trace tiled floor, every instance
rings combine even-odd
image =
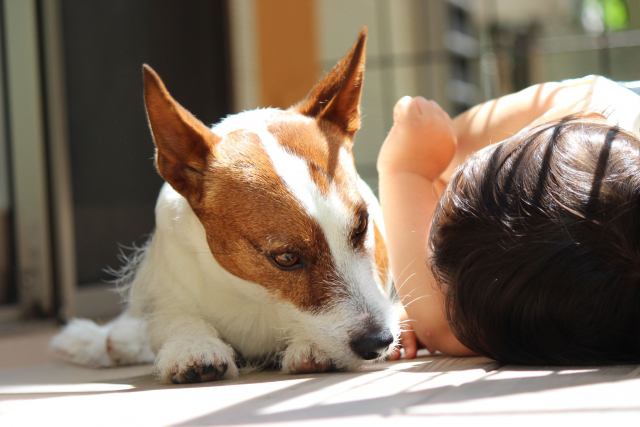
[[[149,366],[95,370],[66,365],[52,358],[46,351],[47,342],[54,330],[50,328],[14,336],[0,337],[0,426],[51,426],[242,425],[341,426],[389,424],[430,426],[439,425],[539,425],[545,422],[566,425],[616,422],[620,425],[637,425],[640,421],[640,366],[571,369],[502,367],[484,358],[457,359],[442,357],[426,357],[411,361],[371,365],[358,372],[292,376],[271,372],[253,373],[232,381],[185,386],[158,385],[151,376]]]

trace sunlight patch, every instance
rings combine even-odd
[[[98,383],[84,383],[82,384],[41,384],[19,385],[4,386],[0,387],[0,394],[28,394],[32,393],[39,394],[70,393],[80,393],[103,392],[118,391],[132,389],[136,387],[128,384]]]

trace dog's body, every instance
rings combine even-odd
[[[380,207],[372,192],[358,176],[352,158],[352,139],[359,126],[359,102],[364,69],[364,44],[366,36],[363,32],[351,52],[313,89],[305,100],[288,110],[260,109],[231,116],[209,130],[172,99],[155,73],[145,67],[145,101],[155,145],[157,168],[166,181],[156,206],[156,230],[134,266],[128,291],[128,307],[120,317],[103,327],[86,320],[74,320],[53,340],[53,348],[73,362],[98,366],[155,362],[158,375],[163,381],[190,382],[237,376],[237,360],[280,365],[285,372],[304,372],[354,368],[365,359],[383,358],[397,340],[399,328],[389,295],[391,291]]]

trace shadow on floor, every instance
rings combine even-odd
[[[411,408],[422,405],[455,403],[503,396],[554,390],[570,387],[617,382],[627,380],[640,370],[635,366],[619,366],[615,367],[584,369],[573,372],[566,369],[534,368],[516,368],[508,372],[517,372],[522,370],[546,372],[552,372],[541,376],[487,380],[485,379],[457,385],[446,385],[415,391],[403,391],[392,395],[338,403],[321,404],[299,409],[274,412],[267,409],[296,396],[312,393],[322,386],[330,386],[331,382],[322,385],[316,380],[294,385],[290,389],[278,391],[278,396],[272,396],[268,399],[261,397],[245,401],[188,421],[180,425],[186,426],[203,425],[236,425],[287,422],[299,422],[340,417],[377,416],[386,417],[411,413]],[[580,408],[578,412],[599,411],[603,408]],[[624,411],[640,411],[640,406],[618,409]],[[429,412],[428,416],[447,416],[451,413],[433,413]],[[505,409],[503,413],[495,413],[494,415],[518,414]],[[481,415],[492,415],[489,411]]]

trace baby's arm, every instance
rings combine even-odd
[[[415,356],[415,338],[431,351],[437,350],[450,354],[469,354],[468,350],[460,344],[450,331],[443,308],[443,297],[427,264],[427,238],[432,217],[438,198],[435,183],[451,161],[457,145],[451,119],[436,103],[420,98],[405,97],[398,102],[394,110],[394,125],[383,145],[377,162],[380,180],[380,195],[387,233],[391,267],[397,291],[409,317],[414,323],[404,324],[405,328],[413,326],[415,335],[408,333],[403,334],[404,344],[408,357]]]

